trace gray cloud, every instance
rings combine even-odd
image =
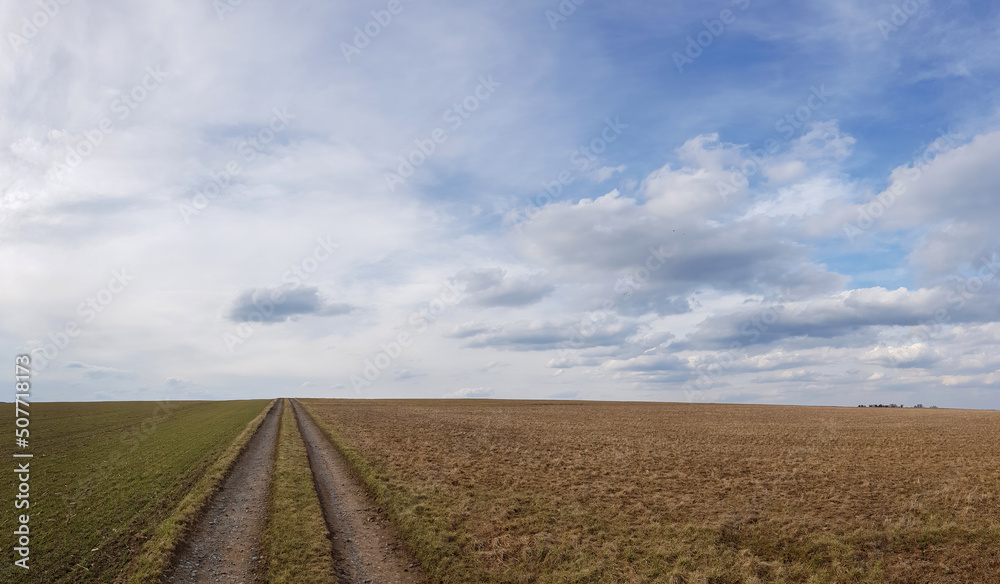
[[[622,361],[612,361],[605,363],[605,367],[612,370],[623,371],[646,372],[681,371],[688,371],[689,369],[686,362],[673,355],[656,354],[654,355],[642,355],[635,358]]]
[[[555,286],[544,281],[544,276],[534,275],[516,278],[506,276],[506,270],[499,268],[491,269],[467,269],[460,272],[452,279],[456,282],[463,284],[471,302],[484,307],[516,307],[534,304],[555,291]]]
[[[485,323],[477,322],[467,322],[453,327],[452,330],[445,334],[446,337],[463,339],[485,334],[494,331],[499,330],[499,327],[489,325]]]
[[[913,331],[912,335],[921,336],[956,323],[983,323],[1000,319],[1000,308],[993,299],[999,291],[996,282],[986,282],[986,288],[976,293],[941,287],[911,291],[906,289],[888,290],[881,288],[856,289],[829,296],[787,303],[767,304],[711,316],[701,323],[696,331],[684,339],[687,348],[725,348],[734,344],[770,344],[792,337],[831,339],[847,336],[869,327],[923,327],[931,332]]]
[[[293,320],[305,315],[322,316],[332,316],[348,314],[356,309],[350,304],[333,302],[321,294],[318,287],[312,286],[291,287],[287,286],[273,286],[275,287],[248,288],[238,295],[226,312],[226,318],[234,322],[261,322],[271,324]]]
[[[528,351],[592,347],[621,345],[629,337],[638,331],[638,324],[620,319],[614,319],[608,322],[587,326],[568,321],[559,323],[541,320],[520,320],[509,324],[490,326],[483,325],[471,326],[450,333],[446,336],[468,339],[465,345],[472,348],[484,348],[489,347],[507,350]]]
[[[93,379],[99,379],[114,378],[123,379],[135,377],[135,372],[116,368],[88,364],[77,361],[70,361],[65,364],[66,369],[74,369],[81,370],[84,376]]]

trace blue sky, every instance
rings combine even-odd
[[[1000,169],[997,100],[1000,8],[990,2],[585,2],[476,4],[453,2],[281,3],[116,2],[5,6],[0,12],[0,142],[0,267],[0,346],[36,356],[36,400],[204,399],[277,396],[561,398],[822,404],[895,403],[993,408],[1000,388],[1000,308],[996,305]]]

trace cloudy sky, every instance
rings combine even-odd
[[[212,399],[277,396],[566,398],[852,405],[875,402],[994,408],[1000,400],[1000,117],[1000,5],[984,0],[777,2],[762,0],[651,2],[579,0],[483,3],[394,0],[344,3],[247,0],[152,2],[6,2],[0,10],[0,343],[8,356],[32,352],[37,400]]]

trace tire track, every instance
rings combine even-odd
[[[279,400],[268,413],[255,434],[234,463],[232,469],[178,554],[171,571],[163,581],[171,584],[234,583],[264,582],[265,578],[261,539],[268,509],[268,495],[272,478],[280,418],[284,400]]]
[[[335,561],[340,584],[424,584],[426,580],[420,568],[408,557],[398,536],[372,500],[358,478],[354,475],[340,451],[333,445],[305,412],[296,400],[291,401],[306,449],[316,488],[333,544]]]

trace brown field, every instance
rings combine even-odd
[[[344,451],[434,581],[449,582],[632,582],[709,583],[801,582],[984,583],[1000,581],[1000,413],[985,411],[579,402],[302,400],[310,413]]]

